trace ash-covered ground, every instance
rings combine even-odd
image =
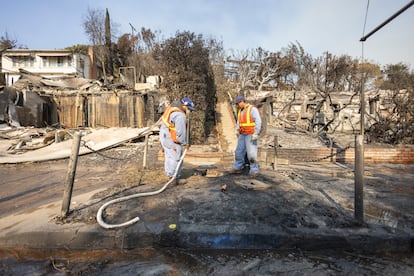
[[[142,224],[160,227],[183,223],[198,225],[247,225],[251,227],[265,225],[275,228],[305,228],[314,233],[332,228],[354,229],[358,227],[353,218],[353,168],[348,164],[340,165],[329,163],[305,163],[262,170],[258,180],[271,186],[265,190],[246,190],[235,183],[249,178],[245,175],[230,175],[231,162],[212,164],[192,164],[185,161],[183,177],[188,183],[168,186],[166,190],[158,195],[126,201],[107,208],[103,216],[107,222],[118,223],[139,215]],[[122,251],[94,252],[85,253],[79,252],[45,251],[37,255],[32,252],[25,254],[21,251],[1,250],[0,269],[3,275],[22,275],[27,274],[58,275],[73,274],[104,275],[120,274],[125,275],[277,275],[348,275],[352,274],[363,275],[413,275],[413,254],[367,254],[346,250],[315,250],[319,244],[313,244],[311,252],[293,247],[275,251],[262,249],[252,250],[208,250],[204,251],[174,248],[144,251],[128,249]],[[163,172],[163,161],[157,160],[161,148],[156,136],[151,136],[146,169],[143,166],[144,141],[137,141],[106,150],[79,157],[73,195],[91,193],[90,198],[84,202],[72,202],[70,215],[65,219],[55,218],[56,223],[70,224],[76,222],[96,224],[96,211],[108,200],[133,194],[154,191],[162,187],[167,180]],[[414,167],[388,164],[366,165],[365,200],[366,223],[379,223],[392,229],[413,233]],[[0,165],[1,183],[0,217],[37,208],[48,203],[61,199],[67,172],[68,159],[35,163]],[[298,135],[294,137],[280,137],[279,142],[286,147],[308,142],[312,147],[320,142]]]

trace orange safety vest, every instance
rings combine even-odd
[[[181,112],[185,114],[180,108],[171,106],[167,108],[161,118],[161,119],[168,128],[172,139],[175,143],[179,143],[176,133],[176,129],[175,125],[171,124],[170,121],[170,115],[174,112]]]
[[[251,108],[252,110],[253,106],[249,104],[247,104],[244,109],[245,109],[245,112],[242,113],[240,109],[238,112],[238,118],[240,130],[240,134],[254,134],[255,122],[253,118],[251,112]]]

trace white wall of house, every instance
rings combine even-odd
[[[8,50],[2,53],[2,71],[5,75],[7,85],[11,85],[17,81],[20,77],[19,69],[23,69],[35,74],[38,74],[44,77],[69,76],[75,76],[85,78],[90,78],[89,74],[90,70],[90,61],[89,56],[77,53],[67,50],[35,50],[19,49],[17,50]]]

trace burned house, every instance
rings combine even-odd
[[[2,55],[2,73],[5,78],[6,86],[0,89],[0,120],[14,126],[33,126],[37,127],[54,126],[59,126],[67,128],[86,127],[142,127],[158,119],[157,109],[159,104],[157,88],[159,84],[159,76],[155,81],[141,85],[133,84],[128,86],[123,83],[109,87],[96,80],[96,67],[91,63],[93,54],[90,50],[89,55],[84,55],[67,50],[29,50],[7,50]]]
[[[14,126],[30,126],[41,127],[52,126],[68,128],[87,127],[97,128],[102,127],[143,127],[156,121],[160,115],[158,109],[159,102],[162,97],[158,91],[146,90],[117,89],[109,90],[97,81],[74,77],[46,78],[21,70],[21,75],[18,81],[12,86],[6,86],[0,92],[0,120]]]
[[[250,91],[251,96],[247,97],[249,101],[254,102],[260,107],[268,125],[280,128],[298,128],[316,131],[320,130],[325,127],[327,132],[331,133],[335,132],[353,134],[359,133],[360,129],[360,98],[359,94],[348,92],[331,92],[328,100],[324,100],[315,93],[308,91],[288,91]],[[365,91],[365,127],[368,128],[377,121],[382,116],[389,116],[390,103],[390,91],[382,90]]]

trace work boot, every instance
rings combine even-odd
[[[258,173],[249,173],[249,177],[252,178],[256,178],[258,175]]]
[[[232,169],[230,172],[230,174],[242,174],[243,172],[243,170],[241,169]]]
[[[176,180],[176,185],[182,185],[187,183],[187,180],[185,179],[176,179],[175,182]]]

